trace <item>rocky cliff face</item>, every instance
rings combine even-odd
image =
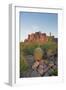
[[[47,37],[46,33],[36,32],[34,33],[33,33],[27,36],[29,37],[23,41],[25,42],[37,42],[44,43],[48,41],[48,37]]]
[[[28,35],[28,38],[23,41],[26,42],[35,42],[40,43],[38,42],[42,43],[45,43],[50,40],[57,42],[56,38],[50,34],[51,35],[47,36],[46,33],[36,32],[34,33],[32,33]]]

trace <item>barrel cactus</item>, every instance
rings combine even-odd
[[[43,54],[43,50],[39,47],[35,49],[34,54],[34,58],[37,62],[37,60],[42,60]]]

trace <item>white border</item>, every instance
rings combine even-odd
[[[29,85],[34,84],[49,83],[62,82],[63,80],[63,75],[62,66],[63,60],[62,62],[63,58],[62,60],[62,53],[63,55],[62,50],[62,39],[63,41],[62,37],[63,39],[63,35],[62,26],[63,28],[62,21],[62,17],[63,13],[61,12],[63,12],[62,8],[56,8],[52,9],[54,8],[50,8],[46,7],[48,8],[42,7],[23,7],[19,5],[20,6],[16,5],[17,6],[13,5],[12,8],[12,83],[11,81],[12,84],[11,85],[19,84],[23,85],[27,85],[28,84]],[[25,11],[30,12],[28,11],[33,12],[43,12],[54,13],[58,13],[58,39],[59,37],[58,42],[58,65],[59,75],[56,77],[46,77],[32,78],[19,78],[19,72],[20,74],[19,69],[19,12],[21,11]],[[15,47],[16,45],[16,49]],[[38,82],[39,81],[41,82]]]

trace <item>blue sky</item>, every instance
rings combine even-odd
[[[28,36],[28,34],[29,34],[40,31],[40,32],[44,33],[43,32],[47,34],[48,36],[51,31],[51,34],[55,36],[56,37],[58,37],[58,15],[55,13],[43,13],[29,12],[20,12],[19,19],[19,23],[20,27],[19,25],[20,31],[19,30],[20,36],[19,34],[20,38],[20,41],[24,41],[24,38],[25,40]]]

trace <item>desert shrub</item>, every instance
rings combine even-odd
[[[50,43],[46,42],[48,43],[42,45],[42,47],[41,45],[42,49],[49,50],[47,49],[52,49],[53,50],[57,48],[57,44],[55,43]]]
[[[20,73],[22,73],[28,70],[29,66],[24,56],[22,55],[20,55]]]
[[[58,68],[54,69],[51,75],[52,77],[52,75],[57,76],[58,74],[58,70],[56,69]]]
[[[39,47],[38,46],[38,44],[36,43],[21,43],[20,46],[20,52],[23,52],[25,56],[26,55],[33,55],[35,48]]]
[[[41,47],[44,52],[48,52],[50,50],[54,52],[56,52],[57,48],[57,44],[55,43],[47,43],[42,45],[41,46]]]
[[[33,55],[34,49],[34,47],[28,47],[25,49],[25,53],[28,55]]]

